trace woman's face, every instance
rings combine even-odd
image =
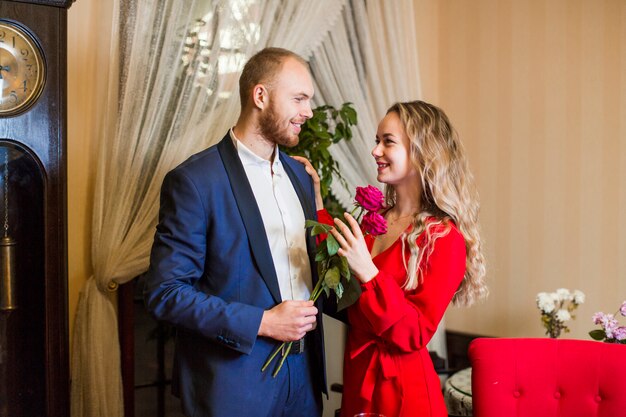
[[[409,181],[415,181],[418,177],[417,171],[411,161],[410,154],[410,141],[405,131],[398,114],[394,112],[390,112],[383,118],[379,124],[376,136],[376,144],[371,153],[377,164],[377,180],[382,183],[396,186]]]

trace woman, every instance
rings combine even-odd
[[[344,360],[344,387],[341,411],[343,417],[351,417],[360,411],[381,413],[388,417],[404,416],[447,417],[447,413],[438,378],[426,347],[451,300],[455,305],[467,306],[487,294],[484,280],[485,270],[478,227],[478,200],[463,149],[449,120],[441,109],[421,101],[394,104],[379,124],[373,153],[378,169],[377,180],[385,184],[386,209],[382,212],[389,226],[386,234],[376,237],[363,235],[355,219],[346,212],[344,222],[335,218],[336,228],[330,231],[341,245],[339,254],[346,257],[354,274],[361,284],[362,294],[358,301],[348,309],[349,331]]]

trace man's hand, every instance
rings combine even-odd
[[[316,317],[318,310],[314,305],[313,301],[300,301],[291,300],[285,301],[269,310],[264,312],[259,330],[258,335],[272,338],[279,341],[286,342],[295,341],[301,339],[309,331],[313,330],[316,326]]]

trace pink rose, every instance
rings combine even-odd
[[[386,233],[387,229],[387,223],[384,217],[378,213],[373,211],[370,211],[363,216],[361,223],[361,227],[364,232],[376,236]]]
[[[356,203],[364,209],[368,211],[372,211],[376,212],[380,210],[384,207],[384,196],[382,192],[377,188],[373,186],[369,185],[366,187],[356,187],[356,195],[355,199]]]
[[[620,309],[620,313],[621,315],[626,317],[626,301],[624,301],[621,306]]]

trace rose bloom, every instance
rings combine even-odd
[[[387,223],[383,216],[376,212],[370,211],[363,216],[361,223],[361,227],[363,231],[372,235],[375,236],[381,235],[387,232]]]
[[[620,313],[621,315],[626,317],[626,301],[624,301],[621,306],[620,309]]]
[[[376,212],[380,210],[384,207],[384,196],[382,192],[377,188],[373,186],[369,185],[366,187],[356,187],[356,191],[355,202],[359,205],[364,209],[368,211],[372,211]]]

